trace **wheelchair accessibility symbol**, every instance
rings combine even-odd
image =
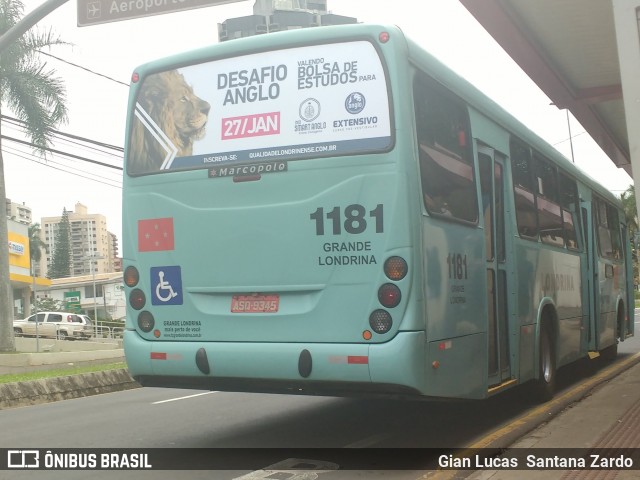
[[[183,303],[181,272],[180,266],[166,266],[162,267],[151,267],[152,305],[182,305]]]

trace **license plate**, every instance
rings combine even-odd
[[[279,295],[235,295],[232,297],[231,308],[231,313],[274,313],[278,311],[279,305]]]

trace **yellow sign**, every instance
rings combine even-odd
[[[25,268],[28,270],[30,267],[30,254],[28,237],[9,231],[8,233],[9,263],[13,266]]]

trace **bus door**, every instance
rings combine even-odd
[[[626,321],[623,328],[619,333],[622,341],[627,337],[632,336],[634,332],[634,307],[635,303],[634,296],[634,288],[633,261],[628,226],[625,224],[621,224],[621,231],[623,251],[623,255],[627,260],[625,263],[626,267],[625,276],[625,285],[626,293],[625,297],[626,305]]]
[[[620,290],[624,288],[624,281],[625,268],[622,262],[621,230],[618,212],[614,207],[601,199],[595,198],[593,204],[594,214],[594,235],[598,237],[594,245],[598,247],[593,249],[595,258],[597,257],[597,300],[596,311],[597,319],[596,350],[601,350],[616,343],[618,325],[617,314],[617,301]]]
[[[488,311],[487,316],[488,358],[488,386],[498,385],[511,378],[509,342],[507,300],[507,250],[505,242],[505,212],[504,203],[505,193],[504,170],[504,157],[490,148],[478,145],[478,154],[483,217],[484,221]]]
[[[583,313],[583,318],[586,318],[586,327],[587,331],[585,336],[587,344],[582,346],[581,350],[596,351],[596,336],[594,332],[596,319],[597,298],[600,296],[597,288],[598,283],[597,260],[594,245],[594,217],[591,210],[592,206],[590,202],[583,201],[581,209],[582,221],[582,228],[586,257],[587,271],[582,283]]]
[[[595,352],[601,350],[615,341],[615,286],[618,280],[615,269],[620,268],[612,259],[612,252],[617,242],[612,239],[607,216],[607,204],[594,198],[591,203],[583,206],[583,221],[588,219],[590,228],[586,228],[585,235],[588,240],[588,262],[589,268],[588,279],[591,283],[589,290],[592,298],[589,302],[589,351]],[[619,235],[619,226],[616,225],[616,234]]]

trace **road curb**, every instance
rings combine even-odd
[[[640,363],[640,352],[633,356],[604,368],[567,392],[559,395],[550,401],[539,406],[511,422],[508,429],[500,428],[470,445],[468,449],[502,449],[507,448],[520,438],[529,433],[543,423],[553,418],[570,406],[582,400],[614,378]]]
[[[45,403],[125,390],[140,387],[133,379],[125,368],[110,370],[22,382],[0,384],[0,410],[16,407],[34,405]]]
[[[543,424],[552,420],[568,408],[592,394],[616,377],[640,364],[640,352],[606,367],[563,394],[558,395],[553,399],[530,410],[526,413],[512,420],[509,424],[500,426],[463,448],[463,452],[460,456],[472,456],[477,451],[481,451],[485,454],[490,451],[498,452],[509,449],[517,440],[524,437]],[[486,478],[475,476],[480,470],[446,470],[439,469],[428,472],[417,480],[431,479],[436,480],[462,480],[470,478]],[[486,469],[485,473],[494,472]]]

